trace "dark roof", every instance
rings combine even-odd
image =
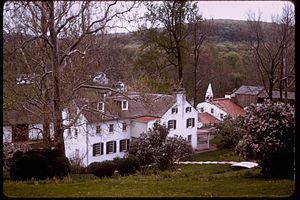
[[[272,91],[272,98],[275,99],[280,99],[280,91]],[[288,92],[287,94],[287,98],[291,100],[295,100],[295,92]],[[260,98],[268,98],[268,95],[266,91],[265,90],[257,96]],[[283,99],[285,99],[285,91],[283,91],[282,94]]]
[[[235,94],[240,94],[253,95],[257,95],[262,91],[264,90],[264,87],[260,86],[250,86],[242,85],[241,87],[234,92],[233,91],[232,97],[235,97]]]
[[[146,116],[151,117],[155,117],[159,118],[176,102],[176,98],[172,95],[168,95],[145,93],[129,92],[124,96],[118,95],[106,97],[105,100],[98,98],[91,98],[83,100],[77,100],[76,103],[79,108],[85,104],[89,104],[82,111],[83,114],[87,119],[90,123],[94,123],[102,121],[114,120],[119,119],[133,119]],[[128,110],[122,110],[121,106],[118,102],[123,100],[128,100]],[[97,102],[104,102],[104,112],[97,111]]]

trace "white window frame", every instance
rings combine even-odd
[[[93,144],[92,152],[93,156],[94,157],[103,155],[103,143],[99,142],[101,143],[97,143]],[[94,154],[95,151],[96,151],[98,152]],[[96,148],[98,149],[95,149]]]
[[[172,130],[175,130],[176,128],[176,120],[169,120],[168,123],[168,128]]]
[[[115,148],[116,150],[115,144],[116,146],[116,141],[110,141],[106,142],[106,145],[109,145],[106,147],[107,151],[106,154],[111,154],[116,153]]]
[[[128,110],[128,101],[127,100],[123,100],[121,101],[121,108],[122,110]],[[126,105],[124,106],[124,105]],[[125,104],[124,104],[125,103]]]
[[[124,122],[122,124],[122,131],[125,132],[127,131],[127,124],[128,123]]]
[[[114,132],[114,124],[109,124],[109,128],[108,126],[109,130],[110,133]],[[112,126],[112,131],[111,129]]]
[[[192,135],[188,135],[187,138],[187,142],[190,143],[191,143],[192,137]]]
[[[101,112],[104,112],[104,102],[98,102],[97,106],[97,110]],[[100,107],[100,105],[101,105],[101,106]]]
[[[189,118],[186,120],[187,126],[187,128],[190,128],[194,127],[195,126],[195,119],[193,118]],[[194,120],[194,124],[193,122]],[[194,126],[193,126],[193,125],[194,125]]]
[[[173,107],[171,110],[171,114],[177,114],[178,112],[178,107]]]
[[[185,109],[186,113],[191,112],[192,108],[190,107],[186,107],[186,111]]]
[[[130,144],[129,139],[122,139],[124,140],[120,140],[119,145],[120,143],[120,147],[118,148],[120,148],[120,152],[127,152],[129,149],[129,142]]]
[[[102,133],[101,125],[96,125],[96,134],[101,134],[101,131]]]

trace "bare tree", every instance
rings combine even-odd
[[[253,12],[248,15],[248,22],[250,30],[255,34],[255,40],[249,42],[251,49],[253,53],[255,63],[258,68],[260,72],[262,82],[268,94],[268,98],[272,100],[273,98],[273,91],[279,83],[282,92],[282,85],[284,80],[286,81],[294,78],[293,72],[294,70],[294,64],[290,62],[289,73],[286,69],[284,60],[286,60],[288,55],[284,52],[291,51],[290,56],[294,54],[293,50],[294,42],[294,15],[293,11],[291,7],[286,5],[284,9],[283,15],[275,20],[271,23],[263,23],[261,20],[261,13],[257,18]],[[286,93],[287,94],[288,87],[285,87]],[[288,59],[290,61],[292,60]]]
[[[203,78],[199,79],[198,78],[198,74],[200,65],[200,57],[203,43],[204,43],[208,36],[212,31],[213,30],[213,26],[212,21],[204,20],[201,15],[197,14],[198,10],[195,10],[197,11],[191,14],[189,21],[189,28],[191,36],[192,43],[193,49],[193,73],[194,77],[193,84],[193,88],[194,96],[193,94],[194,107],[196,107],[198,102],[197,101],[198,92],[200,84],[203,82]]]
[[[88,36],[103,33],[109,28],[117,27],[115,19],[124,19],[124,14],[127,13],[135,7],[135,2],[120,2],[115,1],[111,2],[104,1],[98,2],[92,2],[88,1],[82,2],[61,1],[31,2],[26,1],[22,2],[12,2],[6,3],[4,7],[5,14],[4,30],[7,34],[11,34],[15,33],[22,36],[22,42],[17,50],[22,55],[22,61],[28,69],[27,73],[32,77],[35,73],[31,70],[33,65],[40,65],[44,71],[39,71],[38,74],[39,79],[35,81],[35,85],[40,89],[40,93],[43,94],[43,98],[35,100],[40,102],[35,103],[35,107],[41,109],[41,105],[47,107],[50,111],[54,127],[55,148],[60,151],[60,155],[65,155],[63,131],[65,127],[63,126],[62,111],[72,96],[74,89],[87,82],[87,79],[81,80],[79,79],[72,81],[72,87],[64,84],[63,76],[66,72],[66,69],[71,68],[74,63],[75,55],[85,57],[88,47],[85,43]],[[40,49],[42,54],[39,60],[35,60],[33,54],[25,53],[24,49],[29,47],[33,48],[35,43],[39,47],[43,45],[45,49]],[[45,128],[48,122],[44,122]],[[32,105],[35,99],[32,98]],[[44,118],[50,117],[45,115]]]

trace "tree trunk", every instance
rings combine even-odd
[[[50,3],[49,1],[50,9],[50,17],[49,22],[50,40],[52,44],[52,50],[51,48],[52,58],[52,64],[53,86],[53,109],[54,137],[54,141],[55,149],[59,151],[60,156],[65,156],[65,148],[63,135],[62,118],[61,106],[60,97],[60,86],[59,67],[58,48],[57,33],[55,29],[54,22],[54,4],[52,0]]]

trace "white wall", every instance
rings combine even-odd
[[[169,134],[168,136],[172,136],[176,135],[184,137],[186,139],[188,139],[188,135],[192,135],[191,142],[192,147],[195,149],[197,146],[197,127],[198,115],[198,111],[192,107],[192,105],[188,103],[185,99],[185,95],[183,94],[177,94],[177,102],[163,115],[161,119],[161,123],[167,125],[169,120],[176,120],[176,129],[170,129]],[[196,126],[187,128],[186,125],[188,117],[189,118],[194,118],[195,125]],[[172,114],[171,109],[175,107],[179,108],[178,109],[178,113],[176,113]],[[186,112],[186,107],[191,107],[191,112]]]
[[[3,143],[11,143],[12,141],[12,127],[10,126],[3,126]]]
[[[64,131],[65,142],[66,156],[70,159],[74,158],[77,150],[79,151],[79,155],[83,162],[82,165],[86,166],[93,162],[101,162],[107,160],[112,160],[116,157],[123,157],[127,155],[127,152],[120,152],[120,140],[126,139],[130,139],[130,120],[115,120],[103,122],[88,124],[87,121],[82,114],[77,121],[77,126],[71,126],[71,136],[68,136],[68,130]],[[103,155],[93,156],[93,143],[103,143]],[[106,150],[106,144],[110,141],[116,141],[116,152],[107,154]],[[96,133],[96,126],[101,125],[101,133]],[[109,132],[109,124],[113,124],[114,128],[113,132]],[[123,122],[127,124],[126,130],[124,131],[122,130],[123,126]],[[74,136],[76,127],[78,130],[78,136],[76,137]]]
[[[201,112],[201,107],[203,107],[204,111],[202,113],[206,112],[210,114],[216,118],[221,121],[223,121],[224,117],[228,114],[227,113],[213,104],[209,102],[202,102],[197,105],[197,110],[198,110],[200,114]],[[221,112],[223,114],[223,118],[222,120],[220,116]],[[212,114],[211,111],[212,107],[214,110],[214,111]]]
[[[133,120],[131,123],[131,136],[134,137],[139,137],[141,133],[144,133],[142,132],[146,133],[148,129],[147,124],[147,122],[137,121],[138,120]]]

